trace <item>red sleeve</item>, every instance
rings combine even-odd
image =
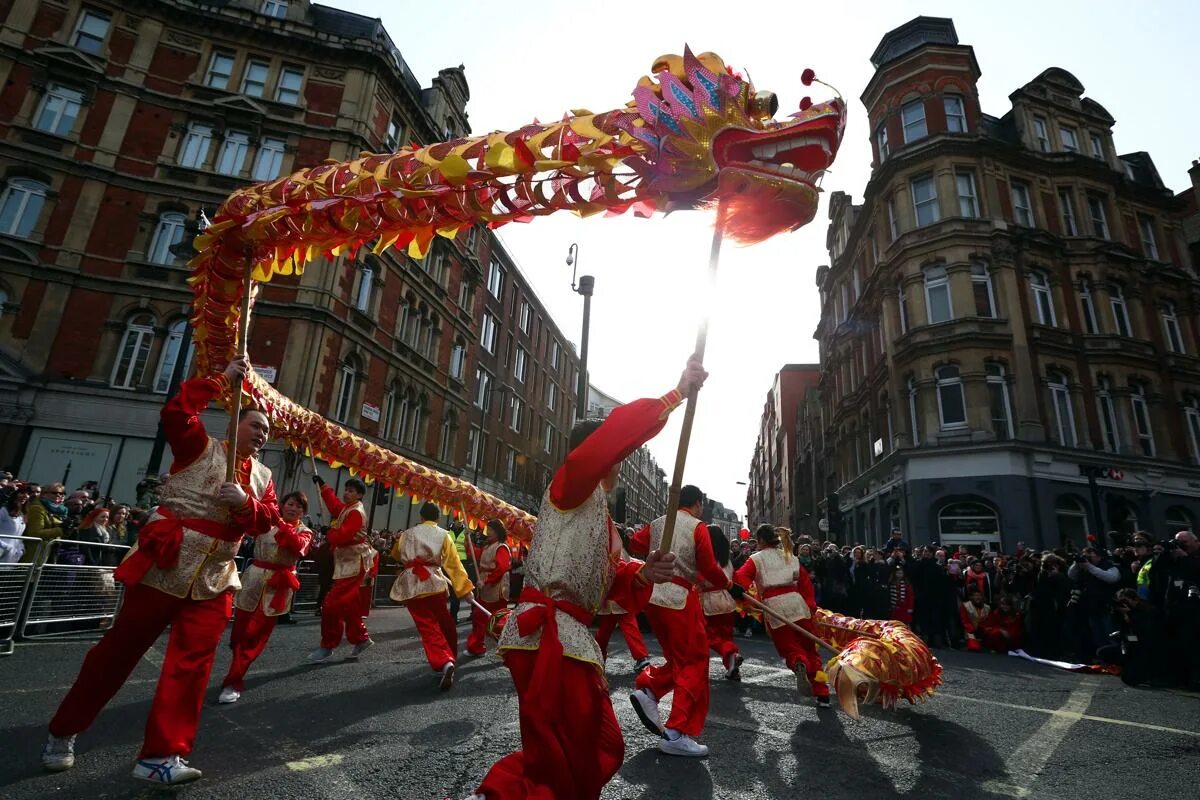
[[[253,535],[266,533],[272,528],[282,523],[279,511],[273,480],[268,482],[262,498],[255,498],[252,493],[247,490],[248,501],[245,506],[232,512],[232,518],[248,532]]]
[[[971,617],[968,615],[964,607],[960,605],[959,610],[960,620],[965,632],[971,633],[975,633],[975,627],[971,621]]]
[[[160,413],[165,437],[171,449],[173,458],[171,469],[172,474],[195,462],[203,453],[208,444],[209,436],[199,416],[212,400],[228,389],[228,382],[222,374],[212,377],[191,379],[182,383],[179,392],[164,405]]]
[[[672,391],[659,399],[642,399],[615,408],[598,428],[571,452],[555,474],[550,486],[550,498],[556,507],[563,510],[576,508],[586,501],[610,470],[661,430],[671,411],[684,400],[677,389]]]
[[[713,552],[711,538],[706,525],[702,522],[696,526],[694,532],[696,564],[700,574],[708,584],[714,588],[728,588],[729,582],[724,571],[717,561]]]
[[[650,581],[640,577],[640,572],[644,562],[633,559],[619,561],[612,585],[606,598],[616,603],[629,613],[637,613],[647,605],[654,586]]]
[[[335,491],[326,484],[323,484],[321,488],[321,497],[327,509],[334,518],[341,514],[345,506],[338,497]]]
[[[734,582],[746,589],[751,588],[756,576],[756,568],[753,559],[748,558],[743,564],[734,574]]]
[[[506,579],[511,563],[511,555],[509,551],[506,547],[497,548],[496,559],[496,566],[485,583],[489,585],[497,584]]]
[[[807,606],[814,611],[818,608],[815,596],[815,590],[810,577],[805,567],[800,564],[797,582],[797,587]]]
[[[650,527],[648,523],[638,530],[629,538],[628,549],[631,554],[643,557],[648,554],[650,545]]]
[[[295,527],[284,522],[280,526],[275,538],[276,543],[281,548],[301,558],[305,555],[311,543],[312,532],[305,528]]]

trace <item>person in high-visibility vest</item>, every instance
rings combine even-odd
[[[478,582],[473,561],[468,558],[467,547],[469,531],[461,522],[451,526],[448,534],[457,551],[460,563],[463,565],[472,584]],[[449,592],[449,607],[452,618],[457,621],[461,600],[454,592]]]

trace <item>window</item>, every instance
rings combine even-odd
[[[888,137],[887,122],[885,121],[879,128],[877,132],[877,144],[880,162],[886,160],[890,154]]]
[[[14,178],[8,181],[0,197],[0,233],[25,238],[29,237],[40,216],[46,197],[48,186],[38,181],[26,178]]]
[[[558,370],[561,351],[561,346],[557,340],[552,340],[550,344],[550,365],[553,370]]]
[[[504,468],[505,480],[510,483],[514,482],[515,477],[516,455],[516,451],[510,447],[505,449],[504,458],[505,459]]]
[[[894,200],[894,196],[889,196],[887,200],[887,207],[890,241],[895,241],[899,236],[898,220],[896,216]]]
[[[958,196],[959,212],[961,216],[974,218],[979,216],[979,210],[974,175],[970,172],[956,172],[955,176]]]
[[[218,51],[214,51],[211,56],[210,61],[205,77],[205,85],[211,88],[223,90],[227,89],[231,78],[235,59],[234,55]]]
[[[168,335],[163,347],[154,387],[154,393],[165,394],[169,392],[172,376],[177,363],[180,349],[183,343],[187,322],[181,319],[172,324],[168,331]],[[182,374],[185,380],[190,373],[194,352],[189,338]]]
[[[1110,380],[1102,375],[1097,382],[1097,403],[1102,429],[1103,441],[1102,445],[1104,450],[1113,453],[1119,452],[1120,446],[1120,436],[1117,422],[1117,418]]]
[[[260,98],[264,96],[269,70],[269,65],[266,61],[250,60],[246,66],[241,87],[241,92],[246,95]]]
[[[510,399],[510,404],[509,425],[510,429],[516,432],[520,432],[522,428],[522,416],[523,404],[520,398],[513,395]]]
[[[467,455],[467,462],[466,466],[478,470],[482,465],[483,449],[482,432],[478,427],[472,426],[468,432]]]
[[[1163,304],[1161,313],[1168,349],[1175,353],[1186,353],[1181,330],[1173,303],[1168,302]]]
[[[454,342],[451,351],[449,365],[450,376],[457,380],[461,380],[463,375],[466,357],[466,343],[460,338]]]
[[[918,389],[914,379],[910,377],[907,382],[909,411],[912,440],[912,446],[920,446],[920,433],[918,407]]]
[[[1063,151],[1071,153],[1079,153],[1078,139],[1075,129],[1064,126],[1060,126],[1059,130],[1060,136],[1060,140]]]
[[[439,459],[444,462],[450,462],[453,457],[453,453],[455,441],[456,425],[453,416],[448,416],[442,423],[439,440]]]
[[[285,140],[270,138],[264,138],[261,142],[254,164],[252,175],[253,180],[261,182],[272,180],[279,176],[282,170],[282,165],[285,148]]]
[[[1038,149],[1043,152],[1049,152],[1049,143],[1046,120],[1036,116],[1033,120],[1035,139]]]
[[[1155,456],[1155,444],[1146,395],[1145,386],[1141,384],[1136,384],[1131,386],[1130,402],[1137,436],[1139,442],[1142,455],[1152,458]]]
[[[1081,281],[1079,294],[1083,314],[1083,318],[1085,333],[1094,335],[1099,333],[1098,318],[1095,309],[1094,299],[1092,293],[1092,287],[1090,281],[1085,279]]]
[[[967,128],[966,124],[964,107],[962,98],[956,95],[948,95],[943,98],[943,102],[947,125],[947,131],[959,133],[966,132]]]
[[[421,397],[413,406],[411,414],[404,437],[401,441],[402,445],[414,451],[424,451],[424,445],[428,412],[426,397]]]
[[[382,420],[379,429],[379,435],[383,438],[387,439],[392,431],[396,413],[396,400],[397,390],[394,385],[388,388],[384,395],[383,401]]]
[[[528,301],[522,301],[520,311],[520,330],[526,334],[530,334],[530,329],[532,314],[532,307]]]
[[[924,270],[924,281],[927,317],[927,323],[932,324],[944,322],[950,320],[953,315],[947,271],[942,267],[931,267]]]
[[[1105,160],[1102,141],[1101,137],[1095,134],[1090,134],[1091,150],[1091,154],[1093,158],[1103,161]]]
[[[498,328],[496,319],[490,312],[485,312],[481,324],[481,344],[487,352],[494,354],[495,352],[498,333]]]
[[[937,222],[939,218],[936,185],[933,176],[925,176],[912,180],[911,185],[916,222],[919,227]]]
[[[1066,189],[1060,189],[1058,195],[1064,235],[1069,236],[1078,236],[1078,230],[1071,192]]]
[[[542,443],[543,451],[547,453],[551,452],[552,448],[554,429],[548,420],[543,420]],[[1200,418],[1200,412],[1198,412],[1198,418]]]
[[[1118,335],[1126,337],[1131,337],[1131,329],[1126,300],[1123,293],[1123,287],[1113,284],[1110,288],[1110,306],[1114,319],[1115,329]]]
[[[73,39],[73,47],[88,53],[99,55],[102,50],[110,22],[110,16],[91,9],[85,9],[79,18]]]
[[[217,162],[217,171],[223,175],[238,176],[243,171],[249,148],[249,134],[238,131],[228,131],[222,143]]]
[[[288,0],[264,0],[261,7],[261,13],[267,16],[281,19],[286,18],[288,9]]]
[[[275,94],[275,101],[295,105],[299,104],[301,88],[304,76],[304,69],[297,67],[284,67],[281,71]]]
[[[504,270],[499,261],[493,258],[490,263],[489,268],[487,286],[490,293],[498,300],[502,300],[504,280]]]
[[[401,147],[404,136],[404,126],[400,116],[392,116],[388,122],[385,143],[386,149],[391,152],[397,152]]]
[[[485,370],[481,368],[477,368],[476,375],[476,391],[474,403],[476,407],[486,410],[488,408],[491,391],[492,376]]]
[[[1033,216],[1029,190],[1026,184],[1013,181],[1011,185],[1011,197],[1013,206],[1014,220],[1017,224],[1028,227],[1033,227]]]
[[[446,274],[448,255],[446,249],[440,246],[435,242],[431,250],[421,262],[423,267],[434,281],[440,286],[444,286],[444,279]]]
[[[58,84],[50,84],[43,96],[34,118],[34,127],[39,130],[61,136],[69,136],[81,109],[83,95],[81,91]]]
[[[198,169],[203,168],[207,160],[213,136],[213,127],[206,124],[193,122],[189,125],[182,144],[178,160],[180,165],[187,168]]]
[[[406,441],[412,417],[414,402],[410,393],[403,395],[401,400],[394,430],[393,429],[392,436],[396,441],[402,444]]]
[[[989,397],[993,432],[997,440],[1005,441],[1013,439],[1013,431],[1010,401],[1005,371],[1002,365],[995,363],[987,363],[986,368],[986,378]]]
[[[1139,228],[1141,236],[1143,251],[1147,258],[1154,260],[1159,260],[1159,253],[1155,236],[1153,219],[1146,215],[1139,214],[1138,217]]]
[[[354,364],[347,362],[340,367],[340,383],[334,415],[335,421],[344,424],[349,421],[355,394],[356,372]]]
[[[147,255],[147,260],[152,263],[164,265],[175,264],[176,256],[170,249],[182,241],[186,227],[186,220],[184,214],[171,211],[160,216],[153,235],[150,248]]]
[[[359,268],[359,282],[355,300],[355,307],[358,311],[366,313],[370,310],[371,299],[374,281],[374,271],[371,266],[364,264]]]
[[[909,327],[908,314],[908,308],[906,288],[902,285],[898,287],[898,302],[899,320],[901,333],[907,333]]]
[[[1192,458],[1194,463],[1200,464],[1200,401],[1195,396],[1187,398],[1185,408],[1185,415],[1190,441]]]
[[[1075,425],[1068,383],[1065,375],[1051,372],[1048,380],[1055,417],[1057,437],[1058,443],[1064,446],[1071,447],[1077,446]]]
[[[1000,530],[997,513],[990,507],[978,502],[954,502],[946,505],[938,512],[939,541],[943,543],[987,547],[994,550],[999,548]]]
[[[1029,274],[1029,279],[1038,323],[1043,325],[1056,326],[1056,320],[1052,290],[1046,274],[1040,271],[1034,271]]]
[[[547,381],[545,385],[546,405],[549,411],[553,412],[557,410],[557,388],[552,382]]]
[[[526,381],[528,360],[526,351],[519,344],[516,349],[516,354],[514,368],[514,379],[522,384]]]
[[[924,104],[923,100],[915,100],[902,105],[901,114],[903,123],[904,141],[907,144],[925,137],[928,133],[926,124]]]
[[[966,427],[965,399],[959,369],[955,366],[949,365],[938,368],[935,372],[940,420],[942,430],[962,428]]]
[[[1095,195],[1089,194],[1087,200],[1092,227],[1093,235],[1105,239],[1109,239],[1109,232],[1103,198]]]
[[[971,276],[975,307],[975,313],[977,317],[995,318],[997,314],[990,271],[984,262],[974,262],[971,267]]]
[[[127,389],[135,389],[141,382],[154,338],[154,320],[147,314],[140,314],[130,319],[125,328],[120,346],[117,351],[118,355],[111,377],[111,384],[114,388]]]

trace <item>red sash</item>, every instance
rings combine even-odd
[[[763,590],[763,600],[783,595],[794,593],[799,594],[799,590],[793,585],[789,584],[787,585],[779,586],[768,588]]]
[[[536,694],[538,701],[534,709],[543,722],[547,722],[562,711],[559,695],[562,687],[561,669],[564,650],[559,637],[555,611],[561,610],[585,626],[589,624],[593,615],[590,611],[570,601],[552,598],[536,588],[525,586],[518,602],[536,604],[515,616],[519,634],[526,637],[542,625],[542,633],[535,662],[532,685],[547,689]]]
[[[678,576],[672,576],[669,582],[693,592],[696,588],[694,583]]]
[[[128,586],[140,583],[151,567],[157,567],[161,570],[168,570],[177,565],[185,526],[209,537],[231,542],[239,540],[243,535],[241,526],[227,525],[211,520],[199,518],[179,518],[167,506],[158,506],[155,511],[161,517],[146,524],[138,534],[136,549],[129,554],[114,572],[114,578]]]
[[[423,561],[419,559],[413,559],[403,564],[403,567],[412,571],[417,578],[422,581],[428,580],[433,576],[428,567],[435,567],[439,565]]]
[[[285,590],[298,591],[300,584],[293,565],[272,562],[253,560],[252,565],[263,569],[270,570],[273,574],[266,584],[269,588],[276,590],[270,606],[271,609],[280,612],[286,611],[287,605],[287,596]]]

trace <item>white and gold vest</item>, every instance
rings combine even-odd
[[[729,591],[722,589],[714,589],[705,582],[701,585],[701,603],[704,616],[717,616],[736,612],[736,603]],[[726,576],[732,580],[733,569],[731,564],[726,564],[723,569]]]
[[[393,601],[400,603],[419,597],[448,592],[449,580],[441,569],[443,549],[449,533],[435,524],[422,523],[404,532],[399,542],[398,559],[402,567],[388,594]],[[426,564],[431,576],[426,580],[420,580],[412,570],[402,566],[412,561],[420,561]]]
[[[674,563],[674,577],[695,585],[697,578],[695,544],[695,531],[700,523],[699,519],[688,513],[680,511],[677,516],[672,543],[672,551],[676,557]],[[649,602],[653,605],[677,610],[685,608],[689,589],[672,582],[655,584]],[[650,551],[654,553],[659,547],[665,530],[666,516],[655,519],[650,525]]]
[[[799,560],[794,556],[786,560],[778,548],[766,550],[759,550],[750,556],[755,564],[756,575],[755,580],[764,604],[787,620],[793,622],[811,617],[811,611],[796,586],[800,567]],[[796,590],[773,597],[765,597],[767,591],[774,588],[789,586]],[[784,624],[769,615],[764,615],[768,627],[777,628]]]
[[[239,610],[252,612],[261,606],[263,613],[268,616],[278,616],[290,611],[293,592],[290,588],[283,590],[286,594],[284,609],[278,612],[271,607],[277,593],[276,589],[266,586],[277,571],[257,566],[252,563],[241,574],[241,589],[237,594],[235,605]],[[266,534],[256,537],[253,557],[254,561],[282,564],[293,570],[301,557],[289,550],[281,548],[277,543],[275,537],[279,530],[276,525]],[[311,530],[301,523],[296,523],[297,532],[308,532],[311,536]]]
[[[525,560],[525,585],[539,590],[552,598],[570,601],[595,613],[609,592],[620,552],[620,542],[609,529],[606,495],[599,485],[591,496],[577,508],[562,511],[553,505],[547,492],[542,501],[528,555]],[[566,656],[604,668],[598,643],[587,627],[564,612],[556,611],[556,618],[559,636]],[[498,650],[514,649],[537,650],[542,633],[540,627],[526,636],[521,636],[516,621],[520,614],[535,606],[529,603],[518,603],[498,642]]]
[[[509,551],[508,545],[497,542],[488,546],[479,554],[477,567],[479,580],[478,591],[480,601],[491,603],[507,602],[509,598],[509,579],[503,578],[496,584],[487,584],[486,580],[491,577],[496,568],[497,554],[501,547]]]
[[[175,566],[167,569],[151,566],[140,583],[175,597],[205,600],[213,598],[230,589],[239,589],[240,583],[234,561],[241,540],[224,541],[184,527],[179,556]],[[225,483],[226,467],[226,448],[222,442],[210,437],[203,453],[194,462],[168,477],[160,492],[160,507],[166,507],[178,518],[206,519],[226,525],[235,524],[228,507],[217,500],[217,491]],[[249,491],[257,500],[262,498],[271,479],[271,471],[256,459],[252,459]],[[149,516],[149,521],[162,518],[157,509]],[[136,543],[129,553],[137,550]]]
[[[345,506],[334,525],[340,526],[349,515],[356,511],[362,515],[363,522],[358,537],[365,540],[334,548],[334,580],[356,577],[362,574],[364,584],[370,580],[369,576],[377,554],[369,539],[367,525],[368,516],[362,501]]]

